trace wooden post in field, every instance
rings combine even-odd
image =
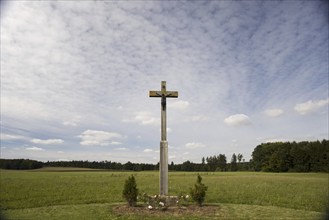
[[[160,195],[167,195],[168,193],[168,144],[167,140],[166,119],[166,98],[178,98],[178,92],[176,91],[167,91],[166,88],[166,81],[162,81],[161,84],[161,91],[150,91],[149,93],[149,97],[161,97],[161,131],[160,152]]]

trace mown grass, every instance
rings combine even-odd
[[[237,204],[247,204],[267,206],[274,206],[315,211],[319,211],[323,210],[327,207],[325,203],[328,198],[328,174],[322,174],[306,173],[302,174],[292,173],[275,174],[271,173],[222,173],[219,175],[209,175],[204,177],[205,184],[210,186],[207,201],[208,202],[230,203]]]
[[[112,210],[114,205],[106,203],[100,204],[89,204],[73,205],[53,206],[33,208],[14,210],[6,210],[5,213],[8,219],[31,219],[36,220],[69,219],[73,220],[90,219],[146,219],[206,219],[242,219],[286,219],[324,219],[324,214],[317,212],[301,210],[297,210],[272,206],[264,206],[237,204],[217,204],[218,208],[215,214],[211,216],[199,215],[197,214],[185,216],[161,215],[161,216],[152,214],[148,215],[135,213],[134,215],[126,214],[119,214],[121,215],[114,214]]]
[[[122,193],[124,181],[129,175],[134,174],[140,191],[150,194],[158,194],[158,180],[159,176],[158,172],[111,172],[107,171],[101,172],[61,172],[55,171],[50,172],[8,171],[2,170],[0,174],[0,200],[3,213],[10,219],[87,219],[147,219],[148,215],[134,216],[116,215],[111,211],[114,204],[123,203]],[[323,215],[328,204],[328,174],[302,173],[268,173],[239,172],[235,173],[200,173],[204,182],[208,187],[205,203],[217,203],[218,211],[212,218],[237,219],[261,219],[274,217],[286,219],[313,219]],[[196,173],[178,172],[169,172],[169,195],[187,194],[196,180]],[[168,219],[172,219],[176,216],[169,216]]]

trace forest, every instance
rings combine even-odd
[[[36,169],[41,168],[45,165],[43,164],[45,163],[34,160],[26,159],[0,159],[0,168],[3,169],[21,170]]]
[[[169,171],[208,171],[212,172],[216,171],[220,172],[233,171],[253,171],[276,172],[329,172],[329,147],[328,140],[309,142],[310,141],[297,142],[287,142],[265,143],[256,146],[252,154],[252,159],[247,162],[243,159],[243,155],[234,153],[229,161],[224,153],[222,154],[201,158],[201,163],[195,163],[188,160],[179,165],[172,162],[168,165]],[[159,170],[159,164],[133,163],[129,161],[123,164],[118,162],[106,161],[51,161],[43,162],[26,159],[0,159],[0,168],[5,169],[15,169],[19,170],[34,169],[45,167],[74,167],[113,170],[127,170],[134,171]]]
[[[297,143],[295,142],[287,142],[267,143],[258,145],[254,150],[252,154],[252,166],[255,171],[278,172],[285,172],[289,171],[294,172],[329,172],[329,147],[328,140],[323,140],[322,142],[318,141],[312,142],[305,141]]]

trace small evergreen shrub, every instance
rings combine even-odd
[[[123,193],[123,196],[127,202],[129,206],[135,206],[137,201],[138,191],[138,190],[135,178],[132,174],[125,182]]]
[[[201,206],[205,199],[207,189],[209,188],[206,186],[201,182],[202,180],[201,176],[198,173],[197,180],[197,181],[193,188],[190,189],[190,193],[193,201],[194,201],[200,206]]]

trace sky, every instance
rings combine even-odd
[[[314,141],[328,138],[328,3],[324,1],[79,1],[8,1],[1,3],[1,158],[27,158],[41,161],[76,160],[152,163],[156,164],[159,160],[160,132],[160,98],[149,98],[149,90],[160,90],[161,81],[167,81],[167,90],[178,91],[179,97],[167,99],[167,135],[169,146],[169,162],[180,163],[188,160],[197,163],[201,162],[202,157],[225,154],[229,162],[233,153],[241,153],[246,161],[250,160],[253,149],[261,143],[281,141]]]

